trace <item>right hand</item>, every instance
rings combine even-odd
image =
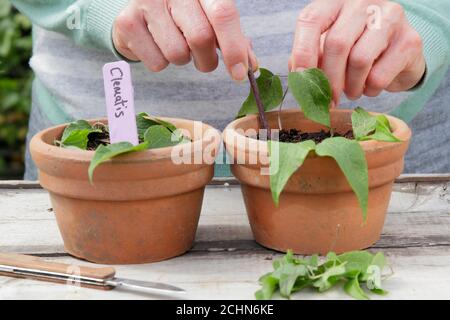
[[[216,69],[218,64],[217,47],[221,50],[224,62],[232,78],[237,81],[241,81],[246,78],[248,69],[248,60],[250,56],[253,67],[257,68],[257,62],[248,40],[241,31],[239,15],[234,0],[131,0],[126,7],[115,20],[113,30],[113,40],[116,50],[125,57],[131,60],[143,62],[148,69],[154,72],[158,72],[166,68],[169,64],[184,65],[190,62],[192,55],[195,66],[201,72],[210,72]]]

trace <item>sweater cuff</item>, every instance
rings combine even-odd
[[[447,43],[447,39],[439,28],[437,28],[431,23],[418,14],[415,9],[406,8],[406,13],[408,20],[413,28],[419,33],[423,41],[423,47],[426,65],[426,70],[424,75],[417,85],[407,91],[413,92],[419,90],[425,86],[436,71],[445,66],[447,62],[447,52],[449,44]]]
[[[86,23],[92,42],[94,43],[99,47],[104,48],[112,52],[117,58],[122,59],[124,58],[116,51],[112,38],[112,32],[114,21],[119,14],[125,7],[129,1],[127,0],[93,0],[89,6],[87,12]]]

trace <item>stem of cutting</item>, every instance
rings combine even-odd
[[[261,129],[266,129],[269,136],[269,128],[267,120],[265,113],[265,110],[262,102],[261,99],[259,91],[253,71],[253,67],[250,61],[249,60],[249,65],[248,76],[252,92],[255,98],[256,104],[258,108],[259,117]]]

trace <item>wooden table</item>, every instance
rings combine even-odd
[[[207,187],[203,208],[195,244],[192,250],[183,256],[171,260],[153,264],[116,266],[118,276],[135,279],[170,283],[187,289],[187,299],[253,299],[253,293],[258,289],[257,278],[271,269],[272,260],[281,254],[262,248],[253,241],[239,186],[230,181],[215,181],[213,185]],[[376,299],[450,299],[450,175],[429,176],[425,175],[401,176],[395,186],[382,238],[371,250],[386,252],[395,274],[383,284],[390,294],[385,297],[372,296]],[[90,264],[73,258],[65,253],[47,193],[34,182],[0,182],[0,252],[16,252],[42,256],[49,260],[86,265]],[[159,297],[143,294],[137,294],[119,290],[101,291],[29,280],[0,277],[0,299],[150,299]],[[295,299],[348,299],[342,290],[332,290],[321,295],[308,291],[294,295]]]

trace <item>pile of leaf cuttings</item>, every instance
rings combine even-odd
[[[300,291],[306,288],[311,288],[319,292],[324,292],[339,285],[343,286],[344,291],[353,298],[361,300],[369,300],[368,292],[380,295],[384,295],[388,293],[381,287],[381,280],[386,277],[383,273],[383,269],[387,266],[386,259],[383,253],[372,254],[366,251],[354,251],[338,255],[332,252],[328,253],[324,261],[320,263],[318,255],[314,255],[307,259],[296,258],[290,250],[284,257],[273,262],[274,271],[266,274],[259,279],[262,288],[255,293],[256,299],[263,300],[271,299],[277,291],[283,298],[290,298],[292,294]]]

